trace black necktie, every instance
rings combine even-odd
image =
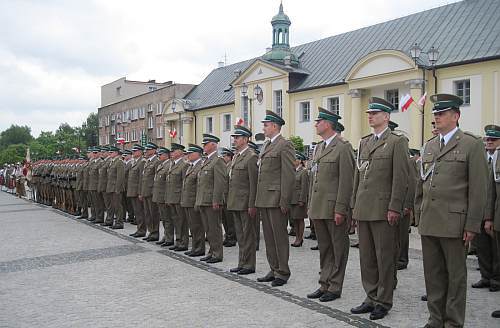
[[[489,157],[488,160],[488,164],[491,164],[492,160],[492,157]]]
[[[440,146],[440,150],[442,150],[445,146],[445,142],[444,138],[445,137],[441,138]]]

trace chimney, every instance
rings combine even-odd
[[[218,68],[221,68],[225,66],[225,62],[223,61],[219,61],[218,64]]]

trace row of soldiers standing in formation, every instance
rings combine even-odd
[[[39,202],[65,207],[70,211],[82,211],[82,217],[115,229],[122,229],[126,211],[138,227],[132,236],[159,243],[175,251],[185,251],[188,256],[201,256],[208,264],[223,261],[223,244],[222,221],[223,213],[232,218],[239,249],[238,265],[229,271],[241,274],[255,273],[255,255],[261,221],[270,271],[256,280],[278,287],[286,284],[291,274],[289,266],[288,218],[298,219],[296,228],[301,229],[300,220],[307,216],[314,224],[320,256],[319,288],[307,296],[324,302],[333,301],[341,296],[349,249],[349,229],[353,220],[357,222],[359,241],[361,276],[366,298],[360,305],[351,309],[354,314],[370,313],[370,319],[375,320],[385,317],[393,305],[393,290],[396,286],[397,263],[401,253],[400,246],[407,249],[409,217],[413,213],[421,234],[426,288],[430,316],[426,327],[463,326],[465,318],[466,278],[466,246],[487,222],[488,232],[500,240],[500,212],[496,213],[496,191],[499,187],[500,163],[492,165],[492,170],[488,171],[482,139],[458,129],[461,100],[455,96],[442,94],[431,96],[437,135],[423,146],[421,158],[409,156],[408,139],[389,129],[390,113],[395,109],[388,101],[373,97],[369,101],[368,122],[374,133],[362,138],[355,157],[351,144],[341,137],[341,117],[320,107],[315,128],[322,141],[316,145],[309,172],[305,173],[300,163],[306,159],[279,133],[285,121],[272,111],[267,111],[262,127],[267,140],[259,151],[251,145],[252,132],[246,127],[236,126],[233,135],[234,157],[226,163],[217,154],[219,138],[209,134],[203,134],[203,146],[172,144],[170,150],[150,143],[144,148],[137,144],[130,150],[121,151],[113,146],[88,149],[89,160],[80,159],[81,163],[41,162],[34,166],[33,174]],[[162,241],[158,233],[161,220],[165,231]],[[500,138],[500,128],[486,133]],[[67,191],[71,184],[74,180],[74,194]],[[192,247],[188,252],[190,229],[192,237]],[[205,237],[209,246],[208,256],[205,251]],[[87,214],[90,203],[91,216]]]

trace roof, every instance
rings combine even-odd
[[[500,0],[465,0],[360,29],[304,44],[291,48],[292,52],[300,58],[300,69],[308,73],[288,91],[293,92],[345,83],[345,78],[353,66],[362,58],[376,50],[397,50],[407,53],[416,41],[425,52],[433,45],[440,52],[436,67],[456,65],[461,63],[500,58]],[[193,101],[192,109],[200,109],[234,102],[234,90],[224,91],[234,78],[234,70],[245,70],[255,59],[245,61],[213,70],[187,97]],[[421,58],[423,64],[429,63],[423,52]]]

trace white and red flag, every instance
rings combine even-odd
[[[171,138],[175,138],[177,134],[177,132],[175,128],[173,130],[169,130],[169,135]]]
[[[401,97],[399,105],[402,112],[405,112],[414,101],[412,97],[408,94],[406,94]]]
[[[244,123],[244,121],[241,117],[237,117],[236,120],[235,125],[243,125]]]
[[[419,100],[418,103],[418,105],[423,106],[425,105],[427,94],[427,92],[425,92]]]

